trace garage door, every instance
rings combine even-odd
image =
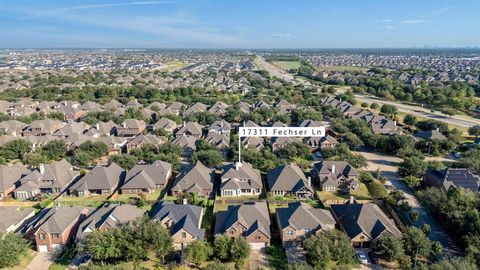
[[[254,250],[260,250],[266,248],[266,243],[250,243],[250,245],[253,251]]]
[[[47,245],[39,245],[38,247],[38,251],[44,253],[48,252],[48,248]]]

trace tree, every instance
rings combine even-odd
[[[318,235],[311,235],[305,242],[305,249],[307,252],[307,261],[316,269],[325,269],[326,265],[333,261],[339,266],[352,264],[356,262],[355,256],[355,252],[351,245],[349,237],[343,232],[336,230],[332,230]]]
[[[417,123],[417,119],[416,116],[410,114],[406,114],[408,115],[405,115],[404,119],[404,123],[405,125],[409,125],[413,126]]]
[[[404,249],[406,254],[414,258],[416,255],[424,256],[428,256],[431,251],[432,245],[431,241],[426,236],[421,229],[411,226],[413,227],[408,227],[402,238]]]
[[[395,106],[387,104],[383,104],[380,110],[382,114],[383,113],[390,116],[395,116],[397,113],[397,108]]]
[[[382,257],[390,261],[397,260],[399,260],[404,254],[403,245],[402,240],[398,238],[393,236],[387,235],[386,236],[382,236],[377,242],[376,247],[381,254]]]
[[[385,198],[387,195],[388,194],[383,184],[375,180],[368,183],[368,189],[371,196],[374,200]]]
[[[375,103],[372,103],[370,106],[371,109],[376,110],[379,108],[379,104]]]
[[[225,235],[221,235],[221,236],[216,237],[214,241],[214,246],[213,248],[215,257],[222,261],[226,261],[230,257],[231,243],[232,243],[231,238]]]
[[[115,163],[121,167],[126,170],[130,170],[131,169],[136,165],[138,164],[138,159],[134,156],[127,154],[123,154],[119,155],[116,155],[110,156],[108,160],[109,164],[114,163]]]
[[[231,247],[231,253],[233,258],[232,259],[235,264],[235,268],[238,269],[242,269],[246,259],[249,257],[250,253],[250,246],[246,239],[243,237],[238,237],[233,240]]]
[[[13,267],[20,263],[20,258],[26,254],[30,246],[29,242],[19,234],[9,233],[4,234],[0,233],[0,268]]]
[[[50,160],[59,160],[65,157],[66,157],[68,149],[66,143],[62,140],[53,140],[45,145],[42,149],[41,151],[42,155],[43,155]]]
[[[474,136],[477,138],[480,136],[480,125],[477,125],[470,127],[468,130],[469,135]]]
[[[211,167],[209,166],[219,167],[223,161],[223,157],[220,151],[216,149],[214,150],[205,150],[199,151],[194,154],[194,161],[198,160],[200,161],[206,166]]]
[[[39,153],[35,152],[27,154],[26,154],[23,159],[23,163],[27,165],[29,165],[36,168],[37,167],[41,164],[43,163],[47,163],[48,161],[48,159],[46,157]]]
[[[308,264],[303,262],[299,262],[301,263],[288,264],[287,266],[287,270],[314,270],[314,268]]]
[[[410,188],[414,188],[420,185],[421,181],[422,181],[421,178],[415,177],[417,176],[409,175],[405,177],[404,176],[403,180]]]
[[[83,151],[76,151],[73,156],[72,159],[72,164],[81,168],[91,167],[93,161],[93,157],[87,152]]]
[[[7,143],[3,146],[0,149],[0,156],[2,156],[6,159],[8,160],[17,159],[22,159],[25,154],[31,151],[31,143],[28,141],[24,139],[17,139]]]
[[[229,270],[229,269],[226,264],[222,263],[218,261],[214,261],[209,263],[202,269],[207,270]]]
[[[213,253],[213,250],[209,243],[205,241],[199,240],[197,240],[192,242],[185,248],[184,253],[185,259],[190,262],[198,265],[204,262],[206,262]]]
[[[410,176],[410,175],[419,177],[423,175],[427,167],[427,163],[422,159],[418,157],[414,156],[410,156],[412,157],[405,157],[398,170],[399,174],[402,176]]]

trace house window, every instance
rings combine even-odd
[[[52,238],[60,238],[60,234],[52,234]]]
[[[291,230],[287,230],[287,236],[293,236],[293,231]]]
[[[232,234],[233,236],[234,232],[233,230],[229,232],[231,233],[229,234]]]
[[[186,238],[187,236],[185,232],[182,232],[182,238]]]
[[[261,238],[261,236],[256,236],[256,240],[260,240]]]
[[[41,233],[40,235],[39,233],[39,239],[41,240],[45,240],[45,234]]]

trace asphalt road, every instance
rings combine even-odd
[[[424,108],[420,106],[409,105],[401,103],[388,101],[373,97],[362,95],[355,94],[355,96],[359,102],[377,103],[381,105],[385,104],[392,105],[397,107],[398,111],[414,115],[425,118],[431,119],[450,124],[462,127],[468,128],[475,125],[480,125],[480,119],[476,119],[471,117],[464,117],[454,115],[450,117],[446,116],[442,113],[437,111],[431,113],[431,110]]]
[[[450,258],[459,254],[459,250],[451,238],[441,226],[439,222],[432,217],[421,205],[415,196],[413,191],[406,186],[401,180],[397,172],[398,164],[403,160],[394,156],[381,154],[366,150],[356,151],[368,160],[367,170],[372,171],[380,170],[383,176],[387,177],[386,185],[394,186],[392,187],[403,192],[406,200],[413,209],[419,212],[419,217],[414,226],[420,226],[424,224],[429,224],[431,228],[429,236],[431,240],[440,242],[443,246],[442,257],[446,258]]]

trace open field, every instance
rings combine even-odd
[[[281,68],[286,70],[297,69],[301,66],[301,63],[298,61],[273,61],[272,63],[277,66]]]

